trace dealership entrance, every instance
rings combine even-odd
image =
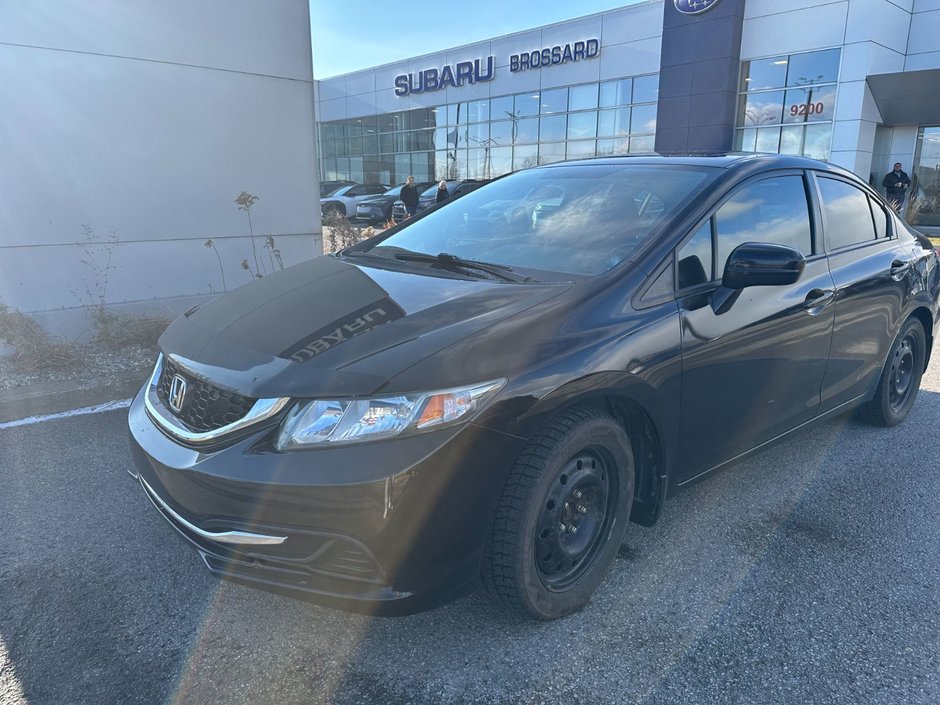
[[[918,135],[912,177],[911,201],[909,205],[907,219],[914,225],[940,228],[940,126],[920,128]]]

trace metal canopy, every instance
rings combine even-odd
[[[927,70],[871,75],[867,76],[867,82],[882,117],[883,123],[889,125],[909,124],[928,125],[940,125],[940,68]]]

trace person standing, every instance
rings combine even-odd
[[[446,200],[449,196],[447,185],[445,180],[441,180],[438,185],[436,197],[436,203],[440,203]]]
[[[895,163],[892,171],[885,175],[883,182],[886,192],[888,202],[896,211],[900,211],[904,203],[907,188],[912,184],[908,176],[902,169],[902,163]]]
[[[414,176],[408,176],[405,185],[401,188],[400,197],[404,204],[409,217],[416,216],[419,196],[414,180]]]

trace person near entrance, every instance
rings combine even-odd
[[[907,189],[911,183],[909,176],[903,171],[901,163],[895,163],[892,171],[885,175],[882,183],[886,190],[888,203],[898,212],[904,204]]]
[[[405,185],[401,188],[400,197],[404,204],[409,217],[416,216],[419,197],[413,176],[408,176]]]

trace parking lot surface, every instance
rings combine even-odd
[[[650,530],[632,525],[610,575],[585,611],[552,623],[531,623],[492,604],[479,592],[436,611],[396,620],[351,615],[218,581],[207,574],[194,550],[156,513],[130,475],[124,410],[0,430],[0,703],[7,705],[58,703],[366,703],[373,705],[441,703],[656,703],[867,703],[940,703],[940,366],[934,359],[910,418],[896,429],[874,429],[846,416],[817,426],[716,474],[670,500],[659,524]]]

